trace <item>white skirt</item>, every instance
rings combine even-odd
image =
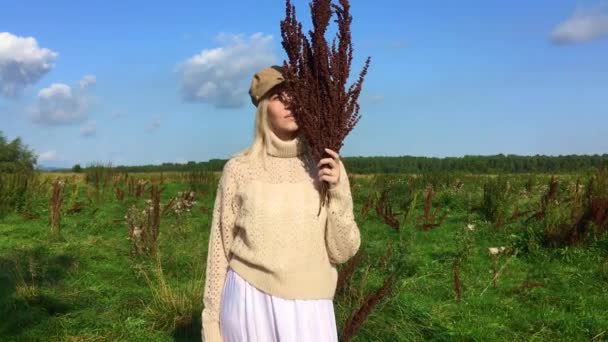
[[[302,300],[298,299],[285,299],[273,296],[258,289],[252,285],[230,268],[228,268],[225,284],[223,289],[220,322],[221,331],[224,341],[231,342],[254,342],[291,341],[337,342],[338,340],[333,301],[329,299]]]

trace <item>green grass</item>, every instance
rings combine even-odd
[[[451,211],[444,225],[429,231],[415,229],[412,218],[399,233],[382,223],[373,213],[366,219],[359,217],[364,196],[355,196],[355,211],[362,234],[362,250],[367,254],[364,264],[371,264],[366,277],[363,265],[355,272],[346,295],[336,297],[336,311],[339,329],[363,295],[381,285],[385,273],[374,263],[384,254],[388,242],[402,239],[394,256],[405,266],[392,297],[380,304],[365,321],[354,341],[548,341],[608,341],[608,277],[602,264],[608,255],[608,242],[605,237],[582,246],[559,249],[541,249],[531,252],[500,256],[499,267],[509,262],[503,269],[496,288],[491,286],[492,261],[487,251],[488,247],[509,246],[520,240],[525,228],[521,222],[507,225],[497,232],[478,215],[467,211],[463,198],[450,199]],[[158,265],[153,257],[130,257],[131,248],[125,223],[113,223],[125,215],[127,203],[119,204],[109,191],[99,205],[88,205],[82,212],[63,217],[60,237],[51,237],[44,201],[36,207],[41,217],[30,219],[11,213],[0,221],[0,341],[151,341],[200,340],[200,309],[210,218],[198,209],[202,206],[212,208],[214,195],[210,193],[197,201],[181,233],[170,225],[176,221],[172,214],[162,217],[160,245],[163,277],[157,277]],[[475,223],[470,252],[461,266],[462,302],[456,302],[453,287],[452,262],[459,250],[458,240],[468,223]],[[183,184],[168,184],[160,203],[165,203],[178,192],[187,189]],[[523,280],[542,283],[541,287],[522,289]],[[420,197],[415,216],[421,215],[422,201]],[[81,199],[87,199],[83,188]],[[172,302],[177,308],[168,308]]]

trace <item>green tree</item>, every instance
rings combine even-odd
[[[26,171],[32,171],[37,163],[37,158],[32,150],[28,149],[27,145],[22,143],[21,138],[17,137],[9,143],[1,131],[0,132],[0,173],[10,173]]]

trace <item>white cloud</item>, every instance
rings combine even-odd
[[[96,82],[96,76],[94,75],[85,75],[79,82],[79,83],[81,89],[85,89],[95,84]]]
[[[221,46],[213,49],[204,49],[198,54],[177,65],[175,69],[179,84],[181,95],[184,101],[209,103],[219,108],[236,107],[242,106],[248,98],[248,91],[252,76],[259,70],[276,63],[277,59],[273,51],[272,35],[264,35],[260,33],[256,33],[246,38],[241,35],[221,33],[215,38]]]
[[[49,87],[41,89],[38,93],[36,102],[29,111],[34,122],[44,125],[67,125],[81,123],[87,120],[87,113],[90,109],[92,100],[81,91],[85,89],[77,87],[73,88],[65,84],[59,83],[53,83]]]
[[[57,154],[55,150],[48,150],[50,151],[43,152],[39,154],[38,155],[38,161],[41,162],[53,161],[57,161]]]
[[[32,111],[34,121],[41,124],[50,125],[72,124],[82,122],[86,120],[86,111],[87,107],[85,103],[73,92],[71,87],[67,85],[59,83],[55,83],[50,86],[39,91],[37,98],[37,102]]]
[[[40,48],[35,38],[31,37],[22,37],[16,36],[8,32],[0,32],[0,96],[13,97],[17,97],[26,86],[34,84],[39,80],[53,68],[52,62],[59,54],[46,48]]]
[[[95,135],[97,130],[96,122],[95,121],[91,121],[81,128],[80,132],[82,136],[86,137],[90,137]]]
[[[608,14],[606,9],[608,9],[608,2],[604,2],[600,5],[592,8],[585,8],[579,7],[572,16],[555,28],[551,35],[551,39],[554,44],[563,44],[580,43],[589,41],[603,37],[608,35]]]

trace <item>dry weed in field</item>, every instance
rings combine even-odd
[[[125,217],[129,235],[128,239],[132,241],[132,255],[139,255],[144,253],[151,254],[156,254],[158,247],[158,239],[160,231],[160,192],[157,185],[152,185],[150,192],[152,198],[146,201],[146,207],[142,210],[138,208],[135,204],[130,207]]]
[[[148,188],[146,188],[149,183],[149,181],[141,179],[139,179],[134,185],[134,194],[135,198],[139,199],[147,189]]]
[[[125,192],[117,186],[115,188],[115,193],[116,197],[119,202],[123,202],[124,200]]]
[[[459,303],[461,301],[462,295],[462,289],[460,277],[460,263],[459,259],[455,259],[452,265],[453,270],[453,274],[454,288],[456,299]]]
[[[359,309],[354,311],[346,321],[342,336],[343,341],[351,341],[363,323],[375,308],[383,299],[388,298],[396,282],[397,277],[395,274],[391,274],[385,278],[382,286],[376,290],[371,292],[367,295]]]
[[[393,212],[392,206],[388,198],[388,187],[382,190],[380,195],[376,202],[376,211],[379,217],[387,224],[396,231],[400,231],[400,223],[396,217],[400,214]]]
[[[60,234],[61,212],[63,201],[63,191],[65,183],[63,180],[57,179],[53,181],[52,186],[51,196],[49,202],[49,212],[50,218],[51,232],[55,235]]]
[[[163,214],[165,210],[172,209],[176,216],[176,227],[178,231],[183,233],[184,225],[184,215],[189,214],[193,206],[197,203],[194,199],[195,193],[194,191],[186,191],[182,192],[178,192],[177,196],[172,199],[171,200],[168,205],[163,209]]]
[[[368,194],[368,195],[362,208],[361,213],[364,219],[367,218],[369,211],[369,210],[373,204],[374,193],[373,191]]]
[[[492,271],[493,275],[491,282],[483,289],[479,296],[483,296],[487,289],[492,285],[496,288],[496,282],[500,275],[511,260],[517,256],[519,249],[516,249],[515,251],[499,269],[497,269],[497,265],[498,261],[497,260],[500,255],[506,254],[506,247],[492,247],[488,249],[488,253],[490,254],[493,259],[493,267]]]
[[[579,179],[574,186],[567,186],[568,193],[564,199],[558,192],[558,183],[553,175],[550,180],[548,185],[541,187],[545,190],[541,197],[539,208],[526,221],[534,220],[542,223],[544,227],[543,234],[543,241],[545,245],[554,247],[575,245],[582,242],[589,235],[599,236],[608,233],[608,168],[599,168],[596,173],[590,177],[584,190]]]
[[[346,264],[339,269],[338,277],[336,289],[336,293],[341,292],[345,287],[345,286],[349,281],[354,273],[355,269],[360,265],[362,259],[363,251],[358,251],[352,258],[348,260]]]
[[[429,230],[436,227],[440,226],[444,221],[448,213],[448,209],[444,210],[440,217],[439,213],[438,215],[439,208],[435,208],[433,211],[432,204],[433,197],[434,195],[433,186],[429,185],[427,188],[427,193],[424,204],[424,212],[422,216],[418,217],[419,222],[418,227],[424,230]]]
[[[341,340],[346,341],[351,341],[370,314],[375,310],[382,301],[387,301],[390,299],[398,279],[401,277],[404,270],[399,262],[399,246],[397,246],[397,255],[393,257],[394,247],[393,243],[389,240],[385,254],[379,259],[374,268],[385,275],[383,284],[377,289],[364,294],[363,289],[368,280],[369,271],[372,266],[371,264],[363,265],[364,252],[358,252],[341,270],[339,276],[340,290],[339,295],[348,295],[348,289],[358,293],[354,301],[359,303],[351,313],[345,323],[342,332]],[[351,279],[356,269],[361,266],[363,274],[361,278],[361,282],[357,285],[351,284]]]

